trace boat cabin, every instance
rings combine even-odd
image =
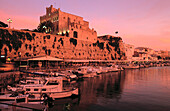
[[[62,77],[48,77],[50,78],[46,78],[45,83],[41,85],[36,85],[32,86],[34,85],[27,86],[23,88],[26,92],[27,93],[40,93],[38,94],[43,93],[48,93],[57,92],[61,92],[63,89],[63,81]]]

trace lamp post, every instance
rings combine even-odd
[[[9,17],[9,19],[7,19],[7,21],[9,24],[9,29],[10,27],[10,23],[12,23],[12,21]]]
[[[20,71],[21,61],[21,52],[19,52],[19,69]]]

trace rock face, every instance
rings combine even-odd
[[[69,59],[84,59],[105,60],[112,60],[125,59],[125,52],[122,40],[120,37],[113,37],[111,36],[107,38],[98,38],[97,42],[93,43],[94,42],[85,41],[74,38],[63,36],[55,35],[40,33],[26,31],[14,30],[15,29],[0,28],[0,55],[4,55],[11,58],[11,60],[20,57],[24,58],[29,57],[41,56],[48,55],[54,57]]]

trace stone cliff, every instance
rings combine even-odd
[[[0,28],[0,55],[4,55],[11,58],[11,60],[13,59],[17,59],[18,57],[27,58],[38,56],[42,56],[47,55],[60,58],[71,59],[83,59],[104,60],[116,60],[125,59],[125,52],[122,40],[120,37],[114,37],[110,36],[104,39],[99,37],[96,43],[94,43],[87,41],[80,40],[76,38],[74,38],[63,36],[47,34],[34,32],[17,30],[4,28]]]

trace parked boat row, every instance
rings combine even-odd
[[[79,79],[96,77],[102,74],[109,72],[117,72],[122,71],[128,69],[133,69],[144,68],[154,66],[165,66],[170,65],[169,63],[165,64],[157,63],[153,64],[149,63],[144,64],[128,63],[126,64],[121,64],[117,65],[113,64],[109,64],[104,66],[86,66],[78,67],[75,69],[71,69],[63,71],[57,72],[37,72],[21,71],[22,73],[26,73],[29,75],[35,75],[30,77],[26,77],[25,80],[21,80],[19,83],[12,86],[7,86],[8,91],[9,90],[13,92],[12,93],[3,95],[0,95],[0,100],[3,101],[16,101],[14,102],[21,101],[29,102],[38,101],[44,101],[46,96],[47,97],[53,100],[60,98],[64,98],[74,96],[72,95],[76,96],[80,95],[78,87],[70,83],[77,83],[76,81]]]

